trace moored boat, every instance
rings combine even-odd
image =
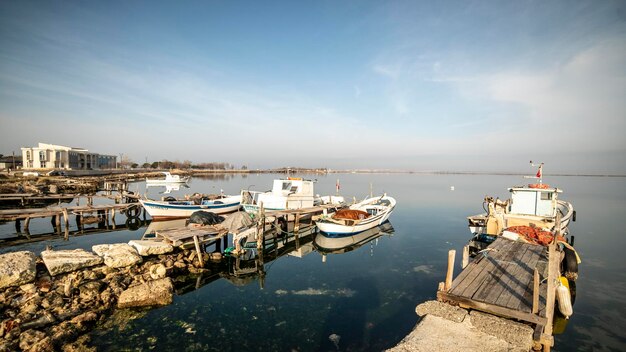
[[[542,163],[537,173],[533,178],[538,178],[540,182],[519,186],[515,186],[508,189],[511,194],[509,199],[503,200],[487,196],[484,200],[483,207],[486,212],[468,217],[468,226],[470,231],[474,236],[470,244],[470,251],[474,252],[485,248],[507,229],[518,227],[530,227],[550,232],[559,233],[566,237],[570,221],[575,220],[575,212],[571,203],[557,198],[563,191],[542,182]]]
[[[217,195],[212,197],[204,197],[188,200],[176,200],[172,199],[159,201],[155,200],[141,199],[139,201],[151,217],[156,220],[164,219],[185,218],[189,217],[194,211],[205,211],[220,214],[228,213],[236,211],[240,208],[241,202],[241,195],[234,196],[228,195]]]
[[[384,194],[384,196],[368,198],[345,209],[341,209],[334,213],[323,217],[316,221],[316,225],[320,230],[328,235],[344,236],[361,232],[372,228],[382,224],[388,219],[396,205],[396,200]]]
[[[274,179],[271,191],[264,192],[254,191],[245,189],[241,191],[242,205],[245,211],[255,213],[259,211],[261,206],[266,210],[280,210],[308,208],[322,204],[340,204],[344,202],[344,198],[340,196],[330,196],[320,197],[314,194],[314,181],[301,178],[289,177],[285,179]]]

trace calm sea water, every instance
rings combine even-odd
[[[151,310],[118,313],[109,320],[108,325],[92,332],[92,342],[102,351],[136,350],[170,350],[193,351],[207,350],[336,351],[382,350],[393,346],[409,333],[418,320],[413,308],[421,302],[435,298],[437,283],[444,280],[448,249],[456,249],[458,254],[470,236],[466,223],[466,216],[482,212],[482,200],[485,195],[508,197],[507,187],[525,182],[518,176],[419,175],[415,174],[342,174],[329,176],[308,175],[317,179],[316,193],[334,195],[336,179],[340,180],[342,196],[361,199],[372,190],[375,195],[385,192],[397,199],[398,204],[390,220],[395,233],[368,241],[359,248],[343,254],[329,254],[324,263],[320,253],[313,251],[301,257],[286,255],[265,263],[263,285],[255,274],[236,280],[225,273],[204,278],[196,290],[195,282],[177,282],[177,287],[186,287],[170,306]],[[626,239],[621,221],[626,218],[626,178],[588,177],[547,177],[544,181],[565,190],[561,198],[571,201],[577,211],[577,222],[569,226],[582,259],[573,314],[564,333],[556,336],[555,351],[626,351]],[[193,178],[188,189],[171,192],[175,197],[196,192],[209,193],[238,193],[241,187],[267,191],[276,175],[235,175],[216,178]],[[123,242],[141,237],[147,228],[135,229],[73,237],[68,241],[53,239],[1,249],[1,251],[24,249],[40,251],[48,244],[56,248],[90,248],[93,244]],[[161,198],[163,189],[148,188],[140,182],[130,188],[153,198]],[[49,219],[31,223],[33,234],[51,231]],[[14,224],[2,224],[0,228],[0,239],[15,236]],[[328,337],[333,334],[340,336],[336,346]]]

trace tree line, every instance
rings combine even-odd
[[[120,168],[127,169],[134,169],[138,168],[149,169],[193,169],[216,170],[231,170],[235,169],[235,165],[225,162],[211,162],[193,163],[188,160],[181,161],[177,160],[175,161],[165,160],[150,162],[152,163],[147,162],[140,164],[133,161],[128,156],[123,156],[118,164]],[[246,171],[247,166],[243,165],[241,169]]]

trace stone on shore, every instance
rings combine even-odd
[[[164,306],[172,303],[173,297],[173,285],[170,277],[161,279],[150,281],[131,287],[121,293],[118,299],[118,308],[142,307],[153,306]]]
[[[12,252],[0,255],[0,288],[3,288],[11,286],[19,286],[34,281],[36,274],[36,257],[34,253],[26,251],[22,251],[18,252]]]
[[[532,339],[533,329],[526,325],[492,315],[474,311],[469,313],[464,309],[436,301],[428,301],[416,306],[416,313],[423,318],[414,328],[412,332],[407,336],[396,346],[388,350],[394,352],[443,351],[505,351],[528,352],[532,347]]]
[[[83,268],[98,265],[102,263],[103,259],[93,253],[80,249],[76,249],[74,250],[46,250],[41,252],[42,259],[45,265],[52,276],[77,270]]]
[[[108,244],[94,245],[92,248],[93,252],[104,258],[104,264],[112,268],[118,268],[131,266],[142,262],[142,258],[133,247],[125,243],[120,243],[116,244]]]
[[[173,247],[169,244],[162,242],[147,240],[131,240],[128,244],[136,249],[138,253],[142,256],[156,255],[169,253],[173,251]]]

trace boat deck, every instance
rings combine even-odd
[[[445,287],[437,293],[438,300],[444,301],[496,315],[528,322],[536,325],[536,338],[541,340],[544,327],[552,324],[552,318],[554,307],[554,295],[547,292],[553,292],[554,288],[552,283],[558,275],[558,260],[549,261],[549,256],[545,246],[513,241],[500,237],[485,250],[477,255],[452,282],[450,287]]]

